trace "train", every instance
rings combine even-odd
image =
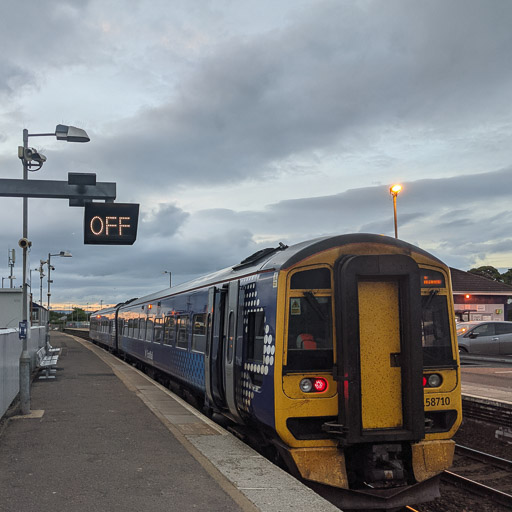
[[[96,312],[91,316],[90,337],[93,341],[164,378],[196,400],[206,410],[221,415],[256,441],[261,450],[287,467],[292,474],[315,485],[334,487],[348,509],[387,509],[431,500],[439,496],[439,475],[452,464],[455,443],[452,439],[462,420],[459,359],[449,268],[435,256],[402,240],[381,235],[357,233],[323,237],[288,246],[284,244],[261,250],[235,265],[179,285]]]

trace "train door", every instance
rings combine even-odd
[[[227,291],[227,297],[225,303],[224,326],[224,339],[223,378],[226,402],[227,407],[234,418],[241,421],[236,405],[236,374],[235,355],[237,351],[237,337],[239,290],[239,281],[233,281],[229,283]]]
[[[224,353],[224,315],[226,295],[226,289],[220,289],[212,286],[209,290],[208,303],[207,326],[207,339],[205,355],[205,381],[206,393],[209,401],[219,409],[225,408],[224,373],[223,365]]]
[[[421,299],[419,267],[412,258],[402,255],[378,255],[372,256],[348,256],[337,262],[336,286],[338,347],[337,354],[339,405],[339,416],[338,421],[345,444],[390,440],[390,433],[395,441],[421,439],[424,433],[423,391],[422,382]]]

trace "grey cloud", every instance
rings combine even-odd
[[[98,140],[95,145],[96,164],[104,168],[122,168],[124,177],[137,182],[142,190],[158,185],[163,187],[240,181],[276,173],[276,162],[317,149],[333,148],[343,154],[375,144],[384,131],[399,130],[405,137],[423,132],[422,137],[433,138],[460,135],[456,130],[494,121],[494,117],[508,111],[511,100],[512,71],[508,63],[512,37],[509,28],[512,17],[512,3],[497,0],[492,7],[476,0],[467,1],[415,3],[397,0],[353,5],[347,2],[318,2],[299,22],[261,37],[231,39],[212,48],[209,56],[195,63],[189,77],[183,80],[166,105],[144,111],[121,126],[118,135]],[[141,181],[140,169],[151,169]]]
[[[181,209],[172,204],[160,204],[150,213],[142,213],[141,217],[141,221],[139,225],[139,234],[149,237],[153,236],[171,236],[175,234],[183,224],[189,216],[189,214]]]

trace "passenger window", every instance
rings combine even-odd
[[[176,322],[177,326],[176,346],[180,348],[188,349],[188,335],[189,315],[179,315]]]
[[[263,362],[264,334],[265,336],[264,316],[264,312],[251,312],[248,316],[247,345],[246,343],[246,359],[250,362],[261,363]]]
[[[264,360],[264,339],[265,335],[264,312],[250,312],[248,318],[246,348],[246,360],[250,363],[262,364]],[[253,371],[249,372],[253,384],[260,386],[263,382],[263,375]]]
[[[206,313],[196,314],[193,317],[192,343],[192,350],[203,353],[205,352],[206,340],[206,327],[205,323]]]
[[[140,318],[139,321],[139,339],[144,340],[145,338],[146,321],[144,318]]]
[[[333,363],[332,318],[331,297],[314,295],[311,291],[307,291],[301,296],[290,298],[289,305],[287,371],[323,370],[332,369]]]
[[[175,317],[173,316],[167,316],[166,318],[165,316],[164,335],[164,344],[170,345],[174,344],[175,340]]]
[[[162,321],[164,321],[160,318],[156,318],[155,320],[154,327],[154,341],[157,343],[162,343],[163,331]]]
[[[146,324],[146,338],[144,338],[148,341],[152,341],[153,339],[153,320],[151,319],[147,319]]]

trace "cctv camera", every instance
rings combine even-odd
[[[30,247],[31,247],[32,243],[27,239],[26,238],[22,238],[18,241],[18,244],[22,249],[26,249]]]
[[[24,157],[27,162],[34,161],[42,165],[46,160],[46,156],[39,152],[33,148],[26,148],[24,151]]]

